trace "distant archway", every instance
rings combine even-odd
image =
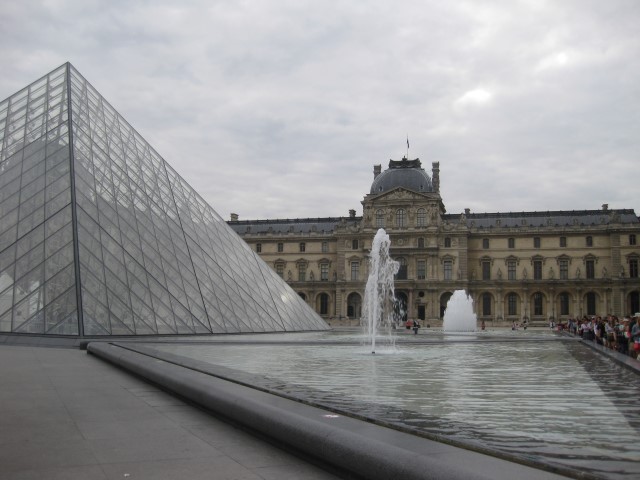
[[[359,293],[352,292],[347,298],[347,316],[350,318],[360,318],[362,313],[362,299]]]

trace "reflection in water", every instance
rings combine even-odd
[[[424,432],[484,446],[521,457],[598,473],[602,472],[609,478],[629,478],[640,475],[640,401],[640,380],[637,375],[573,342],[547,341],[543,342],[498,342],[436,343],[429,345],[404,345],[398,350],[372,356],[368,347],[295,345],[165,345],[158,349],[243,371],[266,378],[272,388],[342,410],[412,427]]]

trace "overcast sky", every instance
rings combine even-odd
[[[526,211],[599,209],[604,202],[612,208],[633,208],[640,214],[640,4],[639,0],[367,1],[326,0],[182,1],[0,0],[0,55],[3,65],[0,77],[0,98],[5,98],[68,60],[226,220],[233,211],[243,219],[343,216],[352,208],[362,214],[361,202],[373,179],[373,165],[403,158],[410,142],[409,158],[419,157],[430,175],[432,161],[440,162],[441,193],[448,213]]]

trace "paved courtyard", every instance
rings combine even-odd
[[[250,480],[267,479],[336,479],[333,475],[207,413],[83,351],[72,349],[11,346],[0,346],[0,477],[4,480],[49,479],[84,479],[218,479]]]

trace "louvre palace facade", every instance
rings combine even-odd
[[[358,217],[353,209],[347,217],[274,220],[241,220],[234,213],[228,223],[315,311],[332,324],[356,324],[360,318],[368,269],[368,255],[377,229],[384,228],[391,238],[391,255],[401,264],[395,283],[397,297],[408,319],[419,319],[432,326],[439,326],[448,300],[456,289],[464,289],[471,295],[478,318],[492,325],[526,321],[535,326],[585,315],[626,315],[640,311],[639,245],[640,223],[633,209],[610,209],[604,204],[599,210],[491,213],[464,212],[448,214],[440,194],[439,162],[432,163],[431,176],[424,170],[420,160],[390,161],[386,171],[376,164],[370,192],[362,199],[363,215]]]

